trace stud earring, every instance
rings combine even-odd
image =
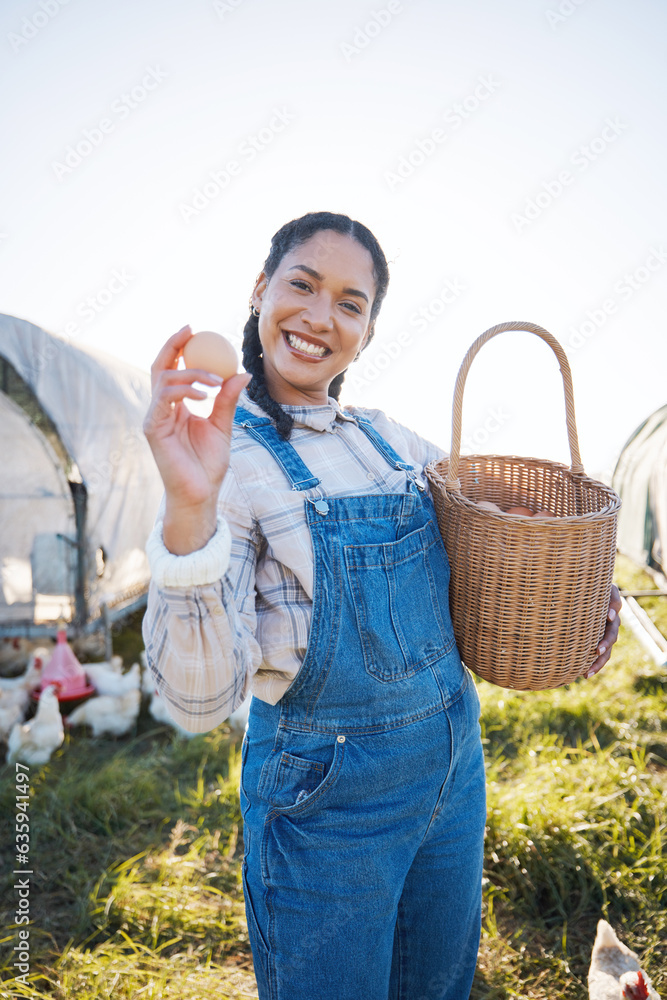
[[[253,316],[257,317],[260,315],[259,310],[257,310],[253,305],[251,308],[251,312]]]

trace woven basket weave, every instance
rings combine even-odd
[[[431,463],[426,469],[442,536],[451,566],[450,609],[458,648],[465,664],[484,679],[508,688],[537,690],[558,687],[583,675],[597,657],[597,647],[605,629],[615,559],[617,518],[621,502],[617,494],[602,483],[586,477],[580,460],[570,368],[562,347],[550,333],[533,323],[507,322],[490,328],[473,343],[460,367],[455,388],[450,459]],[[545,340],[557,355],[563,379],[571,467],[539,459],[492,455],[460,456],[461,416],[464,384],[472,360],[486,341],[508,330],[526,330]],[[478,500],[492,501],[503,509],[524,505],[533,511],[548,510],[557,516],[553,519],[537,519],[498,513],[476,506]]]

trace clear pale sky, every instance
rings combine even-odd
[[[148,369],[163,341],[185,323],[240,338],[250,292],[275,232],[285,221],[312,210],[343,211],[372,228],[391,262],[391,282],[372,345],[348,377],[342,401],[376,406],[448,448],[454,378],[466,349],[489,326],[508,319],[530,320],[549,329],[565,346],[572,367],[583,463],[592,475],[608,471],[635,425],[667,400],[667,211],[665,191],[667,6],[660,0],[483,0],[479,2],[314,0],[141,0],[5,0],[0,7],[3,148],[0,217],[0,309]],[[567,461],[560,374],[550,349],[527,333],[507,333],[483,349],[472,368],[465,397],[464,434],[469,451],[516,453]]]

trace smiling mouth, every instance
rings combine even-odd
[[[289,346],[294,350],[314,358],[320,358],[325,357],[332,353],[330,349],[324,346],[313,344],[290,332],[284,332],[283,334]]]

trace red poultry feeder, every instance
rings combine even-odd
[[[95,688],[87,683],[85,671],[67,642],[66,628],[62,627],[57,632],[57,642],[50,659],[42,671],[42,679],[40,687],[40,694],[48,685],[55,685],[59,702],[70,702],[85,698],[94,692]]]

